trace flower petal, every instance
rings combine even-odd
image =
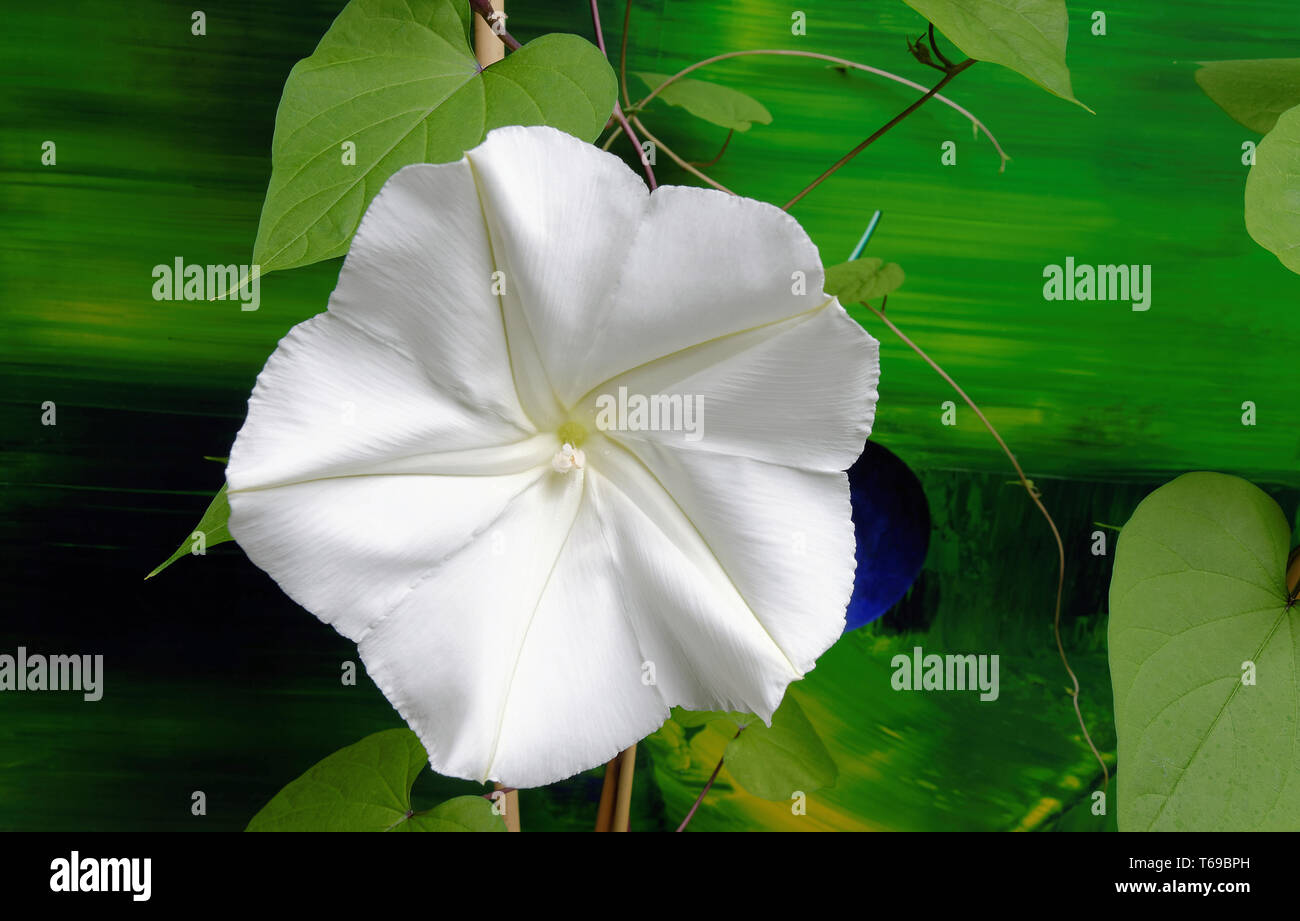
[[[535,407],[520,405],[530,389],[516,390],[499,297],[493,293],[495,263],[471,166],[463,160],[439,165],[418,164],[404,167],[386,182],[369,207],[354,238],[329,303],[330,312],[363,329],[417,361],[430,383],[469,406],[494,414],[523,428],[534,429],[526,413]]]
[[[676,507],[676,515],[698,534],[697,548],[688,557],[703,571],[719,568],[743,603],[742,609],[718,607],[714,616],[745,617],[759,624],[786,662],[775,671],[767,662],[751,688],[750,711],[763,716],[764,683],[781,679],[781,685],[813,668],[815,661],[842,633],[853,580],[855,546],[846,473],[805,471],[762,461],[697,451],[674,451],[649,442],[628,445],[644,472],[638,474],[631,463],[612,463],[619,451],[601,456],[599,469],[645,510],[656,508],[636,481],[655,481]],[[681,524],[665,525],[672,517],[666,513],[654,519],[661,531],[685,530]],[[718,669],[743,667],[725,660],[705,667]],[[656,609],[671,617],[671,605],[656,603]]]
[[[500,416],[467,405],[451,393],[434,389],[420,366],[407,355],[334,314],[325,312],[295,327],[281,342],[258,378],[227,469],[231,533],[255,564],[269,573],[291,597],[345,635],[355,639],[387,610],[421,573],[483,528],[546,467],[555,450],[554,435],[531,434]]]
[[[368,672],[426,745],[434,770],[448,775],[525,787],[545,785],[601,763],[658,727],[669,713],[655,686],[644,684],[636,637],[620,608],[617,574],[610,569],[607,548],[592,501],[583,499],[590,477],[547,473],[514,501],[493,526],[499,542],[480,536],[440,562],[359,644]]]
[[[591,427],[601,428],[600,406],[618,410],[621,389],[628,399],[654,400],[659,409],[656,427],[608,432],[621,443],[646,442],[673,449],[744,457],[809,470],[842,471],[850,467],[862,451],[873,422],[879,376],[879,344],[833,300],[811,312],[698,345],[651,362],[605,383],[584,408]]]
[[[553,129],[510,127],[492,130],[483,144],[467,155],[478,181],[497,266],[506,272],[509,285],[503,304],[533,336],[550,385],[559,403],[569,408],[600,383],[644,363],[706,341],[807,312],[830,301],[821,288],[824,276],[817,249],[796,221],[775,206],[710,190],[663,186],[650,195],[641,180],[619,158]]]
[[[741,710],[768,718],[779,704],[787,684],[801,675],[778,640],[744,598],[717,553],[673,499],[638,460],[614,444],[592,448],[602,454],[601,465],[591,473],[594,498],[613,560],[612,573],[621,584],[620,605],[635,630],[644,660],[654,663],[656,683],[669,705],[700,709]]]
[[[468,404],[452,392],[433,387],[422,366],[406,352],[328,311],[296,326],[282,340],[259,375],[249,402],[248,415],[233,447],[226,476],[232,492],[325,477],[385,472],[394,462],[501,447],[503,459],[495,465],[480,457],[475,472],[506,472],[526,469],[523,463],[509,460],[516,447],[537,435],[524,420],[518,422]],[[429,459],[427,471],[467,472]]]
[[[507,476],[349,476],[308,481],[266,489],[230,490],[232,534],[254,563],[273,577],[289,596],[346,637],[357,641],[409,594],[443,560],[477,539],[493,540],[494,526],[514,500],[546,474],[538,468]]]
[[[502,305],[534,337],[552,392],[567,407],[595,381],[583,386],[576,365],[607,309],[644,211],[649,190],[619,158],[554,129],[510,127],[490,131],[484,143],[467,154],[480,188],[498,267],[506,273],[507,288]]]
[[[772,205],[707,189],[662,186],[652,194],[610,302],[594,306],[586,336],[577,341],[586,344],[572,400],[618,374],[689,347],[809,312],[831,301],[822,289],[824,275],[817,249],[797,221]]]

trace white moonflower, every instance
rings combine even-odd
[[[231,532],[248,556],[301,605],[356,643],[368,672],[427,748],[433,768],[442,774],[524,787],[545,785],[601,763],[662,725],[671,706],[748,711],[768,720],[786,691],[842,633],[854,575],[854,538],[846,474],[870,431],[877,395],[878,345],[823,289],[819,253],[795,220],[771,205],[698,188],[663,187],[652,193],[620,159],[551,128],[500,128],[457,163],[406,166],[384,185],[364,216],[325,312],[298,325],[283,338],[257,379],[228,467]],[[596,405],[622,389],[659,411],[623,419],[624,430],[600,430]],[[699,410],[694,432],[683,432],[670,416],[688,401]]]

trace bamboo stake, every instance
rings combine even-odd
[[[474,44],[475,54],[480,67],[484,68],[504,58],[505,46],[502,40],[493,30],[491,25],[480,16],[475,15],[473,19],[474,23]],[[504,819],[508,833],[521,831],[518,790],[512,789],[504,794]],[[505,0],[498,0],[492,5],[495,10],[504,14]],[[501,791],[502,785],[497,783],[495,788]]]
[[[500,37],[494,33],[492,27],[480,16],[475,15],[474,20],[474,45],[476,57],[480,66],[484,68],[498,61],[502,60],[505,54],[505,46]],[[493,9],[504,15],[506,5],[505,0],[494,0]]]
[[[595,827],[595,832],[606,832],[611,831],[617,781],[619,771],[620,755],[616,755],[606,765],[603,783]]]
[[[517,789],[503,787],[501,783],[495,783],[495,790],[507,790],[502,796],[495,797],[493,799],[504,803],[503,816],[507,832],[521,832],[519,809],[519,798]]]
[[[619,755],[620,760],[618,778],[618,785],[615,804],[612,830],[616,832],[629,832],[630,803],[635,765],[636,744],[635,743]]]

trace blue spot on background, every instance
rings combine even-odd
[[[856,568],[853,593],[847,610],[846,631],[858,628],[880,617],[901,599],[920,573],[928,548],[931,525],[929,507],[919,479],[897,456],[879,444],[868,441],[863,453],[848,472],[856,541]]]

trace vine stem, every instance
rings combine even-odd
[[[693,804],[690,810],[676,830],[676,832],[683,832],[692,819],[716,780],[725,760],[725,748],[724,756],[720,757],[711,775]],[[738,738],[746,727],[741,725],[733,739]]]
[[[719,151],[711,160],[701,163],[692,163],[698,167],[703,167],[712,166],[719,162],[726,151],[734,135],[734,129],[728,131],[728,134]]]
[[[633,146],[645,172],[649,188],[652,192],[658,187],[653,169],[632,126],[629,122],[616,97],[613,109],[613,117],[618,121],[624,132]],[[602,30],[597,0],[590,0],[590,8],[597,45],[602,54],[608,56]]]
[[[632,0],[626,0],[625,13],[622,32],[619,67],[619,77],[624,103],[628,108],[632,107],[631,101],[627,86],[626,67],[628,37],[630,26],[630,18],[632,6]]]
[[[721,54],[700,61],[671,76],[635,105],[629,104],[629,108],[640,110],[668,86],[695,70],[723,60],[746,56],[763,55],[799,57],[821,60],[879,76],[922,92],[928,90],[924,85],[883,69],[827,54],[784,49],[751,49]],[[1005,152],[996,138],[979,118],[958,103],[936,92],[933,98],[957,112],[970,121],[974,130],[985,135],[998,153],[1000,160],[999,172],[1005,172],[1006,163],[1011,159]]]
[[[1015,456],[998,432],[979,407],[956,382],[952,377],[885,315],[884,308],[887,297],[879,310],[869,304],[863,304],[902,341],[914,351],[942,377],[962,398],[973,411],[996,440],[1015,470],[1021,484],[1050,527],[1058,550],[1058,575],[1053,626],[1055,640],[1062,663],[1073,684],[1073,689],[1069,691],[1084,738],[1102,769],[1104,778],[1104,788],[1108,789],[1109,771],[1104,759],[1091,738],[1079,704],[1080,684],[1064,649],[1060,628],[1065,562],[1064,546],[1058,527],[1042,501],[1040,492],[1026,476]]]
[[[637,116],[633,116],[632,121],[645,136],[654,144],[655,148],[661,150],[681,168],[714,188],[732,195],[738,194],[719,183],[679,156],[673,150],[652,134],[649,131]]]
[[[681,168],[716,189],[733,195],[737,193],[718,182],[703,172],[700,168],[681,157],[660,139],[652,134],[642,121],[637,116],[633,115],[630,120],[635,127],[654,145],[656,149],[660,149]],[[602,144],[602,149],[609,150],[615,140],[622,132],[620,128],[616,126]]]
[[[892,118],[876,131],[842,157],[790,200],[781,209],[787,211],[860,153],[930,99],[937,95],[942,88],[964,70],[976,63],[974,59],[969,58],[947,71],[941,80],[921,97]]]

